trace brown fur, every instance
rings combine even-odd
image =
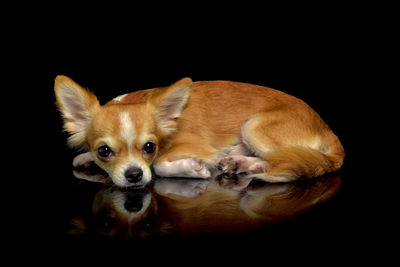
[[[258,157],[266,161],[267,170],[261,173],[250,173],[251,176],[271,182],[285,182],[304,177],[309,178],[319,176],[327,172],[337,171],[341,167],[344,157],[344,150],[339,140],[316,112],[300,99],[267,87],[230,81],[205,81],[192,83],[188,77],[168,87],[144,90],[131,93],[119,101],[113,100],[103,106],[99,106],[96,97],[77,85],[78,96],[83,98],[82,103],[86,108],[84,114],[80,116],[92,123],[80,128],[72,127],[68,111],[64,107],[61,84],[75,84],[66,76],[58,76],[56,84],[57,103],[66,121],[65,127],[73,136],[78,134],[78,138],[71,138],[70,143],[75,146],[88,144],[91,150],[96,148],[95,141],[102,136],[116,136],[118,131],[117,114],[124,110],[130,113],[138,135],[134,143],[134,156],[149,165],[175,161],[180,159],[191,158],[203,163],[211,169],[237,145],[244,146],[248,152],[244,156]],[[144,159],[139,149],[150,136],[156,140],[158,149],[154,157]],[[126,150],[123,144],[116,144],[121,156],[117,161],[108,163],[104,168],[113,168],[126,158]]]
[[[245,128],[249,140],[254,140],[254,144],[250,144],[251,148],[255,146],[259,151],[264,146],[269,150],[274,149],[274,152],[256,153],[267,160],[271,169],[268,174],[260,174],[255,177],[262,178],[272,176],[283,176],[295,179],[301,176],[314,177],[337,170],[342,166],[344,151],[338,139],[318,115],[303,101],[273,89],[249,84],[222,81],[193,83],[193,91],[190,103],[182,116],[180,128],[177,135],[171,142],[175,143],[174,148],[163,157],[171,161],[184,157],[194,157],[213,162],[218,150],[222,149],[235,143],[240,133],[240,126],[245,120],[250,118],[256,125],[249,129]],[[138,96],[144,97],[143,93],[139,91],[130,94],[120,102],[125,103],[131,103],[139,100]],[[318,137],[321,141],[317,150],[308,146],[307,141],[313,142]],[[322,149],[326,149],[326,153],[320,153]],[[248,120],[246,126],[250,124]]]

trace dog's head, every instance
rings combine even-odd
[[[57,76],[55,83],[55,92],[57,105],[63,116],[65,130],[71,134],[68,143],[73,147],[83,148],[91,152],[96,164],[106,171],[116,185],[123,187],[136,186],[143,186],[152,179],[151,164],[159,153],[164,141],[177,130],[177,121],[190,97],[192,82],[190,78],[185,78],[168,87],[153,89],[147,98],[137,103],[118,101],[113,101],[105,105],[100,105],[98,100],[94,94],[79,85],[66,76]]]

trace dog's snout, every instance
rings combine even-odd
[[[125,178],[126,178],[128,182],[133,183],[137,183],[141,181],[143,176],[143,171],[139,168],[130,168],[125,171]]]

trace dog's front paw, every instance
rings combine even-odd
[[[204,163],[192,158],[186,158],[178,160],[169,162],[170,161],[161,162],[154,165],[154,169],[157,175],[164,177],[183,177],[206,178],[211,178],[211,173],[207,167]]]
[[[89,152],[78,155],[74,158],[73,163],[74,170],[73,171],[73,175],[77,178],[87,180],[93,182],[97,182],[104,183],[109,181],[110,180],[108,174],[99,167],[96,164],[90,152]]]
[[[191,164],[193,169],[192,169],[194,173],[193,177],[204,178],[210,178],[211,174],[211,173],[206,166],[204,162],[200,162],[196,160],[192,159],[190,163]]]
[[[72,163],[74,168],[88,168],[93,161],[94,163],[94,160],[92,154],[89,152],[85,153],[80,154],[73,159],[73,163]]]

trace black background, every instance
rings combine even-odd
[[[370,132],[364,129],[374,121],[374,127],[379,127],[366,99],[371,99],[366,82],[371,77],[368,70],[372,63],[373,55],[367,53],[363,37],[363,28],[349,22],[339,23],[337,17],[320,15],[305,23],[295,19],[286,25],[285,17],[277,20],[258,16],[248,24],[242,24],[240,15],[234,24],[224,22],[214,25],[207,24],[207,16],[196,17],[206,24],[194,27],[182,27],[190,16],[185,16],[178,23],[168,24],[168,16],[152,27],[142,27],[152,19],[128,22],[128,29],[111,26],[106,22],[80,25],[81,13],[72,17],[62,17],[74,22],[43,29],[44,25],[51,24],[57,16],[33,25],[26,25],[26,30],[19,34],[15,47],[9,51],[12,86],[7,90],[23,101],[14,104],[26,114],[23,121],[6,118],[8,125],[21,127],[18,143],[10,152],[13,165],[13,176],[6,206],[11,210],[10,246],[36,259],[42,260],[52,253],[64,259],[78,259],[85,255],[92,259],[125,259],[143,264],[161,257],[172,262],[189,258],[193,261],[205,262],[210,256],[217,256],[221,263],[227,260],[245,264],[250,260],[276,259],[280,261],[297,260],[306,262],[322,255],[325,263],[350,257],[355,261],[377,259],[377,250],[384,243],[383,238],[393,239],[380,224],[388,214],[377,202],[377,188],[374,184],[376,176],[368,152],[376,145],[370,142]],[[71,174],[71,160],[77,153],[66,146],[67,133],[62,132],[62,120],[56,108],[53,87],[55,76],[60,74],[67,75],[96,94],[102,104],[114,97],[130,91],[168,85],[183,77],[191,77],[194,81],[207,80],[229,80],[252,83],[275,88],[305,100],[316,111],[339,137],[346,149],[346,158],[341,173],[343,184],[341,191],[334,199],[297,220],[277,229],[268,240],[260,240],[256,236],[216,240],[181,240],[157,244],[147,243],[140,248],[129,248],[94,242],[74,242],[65,238],[65,218],[72,208],[76,186]]]

